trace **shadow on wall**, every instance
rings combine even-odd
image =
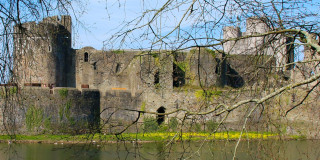
[[[234,88],[239,88],[243,86],[244,86],[244,81],[243,79],[235,69],[231,68],[230,64],[227,64],[227,68],[226,79],[227,85],[228,85]]]
[[[215,72],[217,75],[218,73],[220,77],[225,84],[230,86],[234,88],[239,88],[243,86],[244,86],[245,83],[244,80],[235,69],[233,69],[229,63],[222,63],[220,59],[216,58],[217,65],[216,68]],[[225,73],[222,72],[224,71]],[[223,65],[225,66],[222,66]]]
[[[181,86],[185,85],[185,71],[182,70],[184,69],[182,69],[177,65],[174,63],[173,64],[173,75],[172,73],[173,79],[173,87],[183,87]]]

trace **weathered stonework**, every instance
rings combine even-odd
[[[59,17],[55,16],[56,17],[49,17],[38,23],[32,22],[25,23],[21,25],[15,26],[14,46],[14,61],[15,65],[14,72],[16,72],[16,81],[20,84],[30,84],[35,83],[47,86],[68,86],[67,81],[70,83],[68,66],[71,54],[71,16],[63,16]]]
[[[247,19],[246,24],[246,32],[241,32],[239,27],[226,26],[223,30],[223,38],[227,40],[228,39],[236,39],[227,42],[222,45],[226,54],[231,55],[244,55],[267,56],[272,56],[274,59],[278,68],[288,63],[294,62],[294,57],[293,44],[290,45],[291,40],[285,36],[277,34],[271,34],[264,36],[254,37],[250,37],[242,39],[237,39],[243,36],[247,36],[260,34],[267,33],[270,29],[267,24],[263,18],[252,17]],[[264,44],[269,41],[273,41],[270,45],[266,46]],[[283,68],[281,70],[292,69],[290,68]]]
[[[74,88],[63,88],[57,87],[52,89],[41,87],[23,87],[18,90],[16,94],[11,95],[12,100],[10,105],[6,105],[6,112],[2,113],[5,124],[9,131],[13,131],[16,133],[41,133],[45,132],[52,133],[81,133],[99,130],[100,97],[100,93],[98,90],[86,89],[80,91]],[[5,102],[1,100],[2,105],[3,107]]]
[[[15,45],[15,79],[18,83],[20,99],[17,100],[16,106],[12,111],[16,125],[14,125],[16,130],[23,133],[30,132],[42,132],[46,130],[55,131],[51,128],[46,128],[46,122],[56,127],[68,130],[68,128],[80,133],[89,129],[96,131],[102,129],[103,132],[116,132],[135,121],[143,122],[144,117],[150,116],[141,112],[157,112],[159,108],[164,107],[166,113],[179,109],[186,109],[192,111],[207,111],[212,105],[220,103],[231,104],[236,100],[240,100],[252,97],[262,97],[265,93],[257,95],[249,91],[227,91],[223,89],[225,85],[235,88],[250,86],[260,86],[263,81],[270,78],[270,73],[275,70],[267,66],[280,66],[292,61],[293,52],[288,48],[278,48],[279,44],[290,42],[282,36],[274,36],[258,37],[229,41],[223,45],[224,51],[215,51],[205,48],[195,48],[190,50],[178,52],[162,50],[158,51],[123,50],[113,50],[105,51],[87,47],[80,49],[71,49],[71,19],[69,15],[60,17],[49,17],[38,23],[31,22],[14,27],[17,34],[14,39]],[[225,39],[266,32],[270,29],[260,20],[251,17],[247,22],[247,32],[240,33],[240,28],[230,27],[224,28],[224,35]],[[240,129],[244,117],[248,111],[246,107],[232,112],[227,120],[225,128]],[[218,122],[222,120],[224,115],[214,117],[209,114],[201,118]],[[270,39],[276,39],[274,46],[261,49],[264,42]],[[167,123],[171,117],[183,118],[184,111],[164,117]],[[27,116],[41,114],[36,122],[31,124]],[[0,116],[0,123],[6,123],[8,115]],[[259,116],[254,116],[249,121],[253,123],[260,121]],[[203,88],[208,89],[208,93],[203,93]],[[258,109],[255,115],[260,115]],[[263,67],[257,70],[257,66]],[[209,101],[211,106],[206,105]],[[206,94],[210,95],[208,100]],[[282,68],[286,70],[291,68]]]

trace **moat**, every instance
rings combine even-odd
[[[181,142],[173,144],[161,143],[142,143],[138,144],[134,143],[123,143],[93,144],[71,144],[14,144],[0,143],[0,151],[1,159],[21,159],[30,160],[45,159],[49,160],[58,159],[92,159],[96,160],[105,159],[174,159],[213,159],[232,159],[236,141],[224,141],[216,141],[204,142],[202,147],[202,142]],[[318,149],[320,146],[319,140],[291,140],[287,141],[273,140],[265,140],[263,141],[256,140],[252,141],[242,141],[238,147],[236,157],[239,159],[318,159],[320,155],[320,151]]]

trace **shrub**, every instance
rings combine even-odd
[[[192,126],[192,130],[195,132],[201,132],[202,131],[201,126],[202,125],[198,123],[194,123],[190,126]]]
[[[218,125],[217,123],[212,120],[210,120],[206,122],[206,126],[209,132],[213,132],[216,128]]]
[[[176,117],[172,117],[169,121],[169,128],[172,130],[176,130],[177,128],[179,123]]]
[[[195,93],[195,97],[200,100],[207,99],[211,101],[214,98],[212,97],[216,97],[221,96],[222,92],[223,91],[215,90],[197,90]]]
[[[169,128],[168,125],[164,124],[162,124],[158,127],[157,131],[160,132],[168,132]]]
[[[144,132],[155,132],[157,131],[159,127],[157,122],[156,119],[157,118],[149,117],[145,117],[144,120],[143,124],[144,126]]]

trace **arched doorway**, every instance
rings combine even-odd
[[[160,125],[164,122],[165,118],[165,115],[157,115],[157,121],[158,125]],[[165,113],[166,108],[162,106],[157,109],[157,113]]]

